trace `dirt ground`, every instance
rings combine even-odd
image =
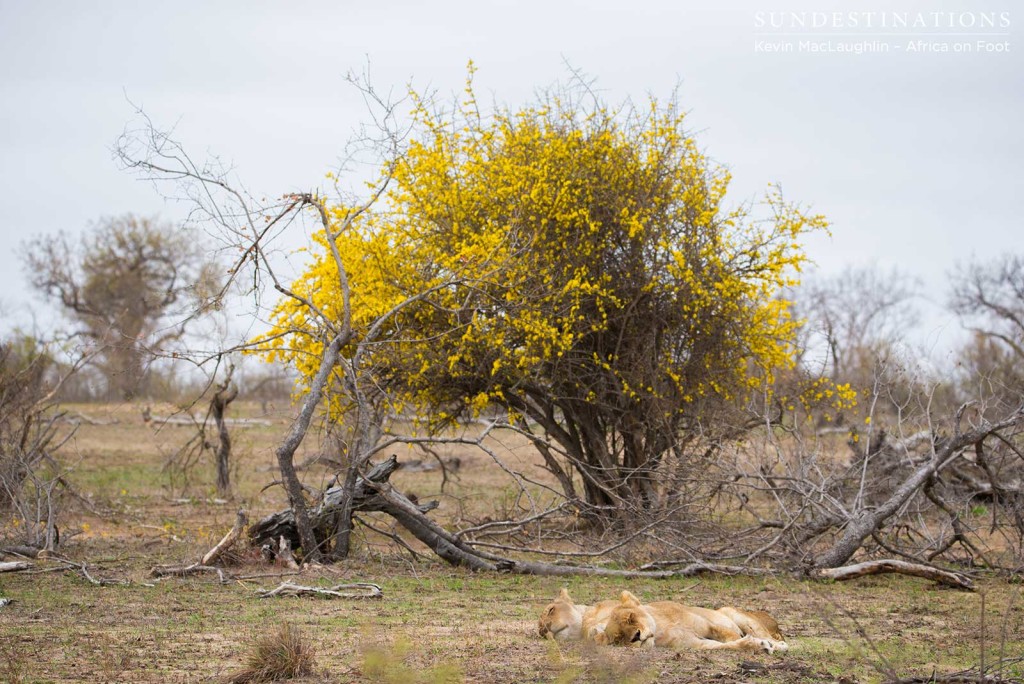
[[[230,501],[216,500],[211,489],[212,467],[203,459],[186,476],[164,466],[190,434],[189,429],[143,424],[139,405],[71,407],[96,419],[118,421],[107,425],[81,425],[64,453],[71,481],[85,500],[68,502],[62,553],[68,560],[86,564],[92,578],[125,582],[100,587],[56,560],[39,560],[32,571],[0,574],[0,596],[12,601],[0,609],[0,682],[215,682],[240,667],[254,641],[286,622],[298,628],[316,652],[316,672],[301,682],[867,682],[961,671],[984,663],[1006,678],[1024,678],[1024,601],[1019,583],[984,578],[977,594],[941,589],[924,580],[902,577],[874,577],[843,584],[814,583],[787,578],[700,577],[657,581],[531,577],[463,572],[427,558],[418,561],[377,535],[363,532],[353,560],[291,576],[248,552],[229,571],[239,578],[222,585],[213,574],[155,581],[146,576],[153,565],[195,561],[229,529],[240,505],[255,518],[285,506],[279,486],[260,491],[275,478],[272,447],[286,425],[288,406],[270,413],[271,425],[236,430],[236,496]],[[778,618],[791,649],[784,654],[684,653],[552,643],[538,638],[535,619],[563,585],[581,603],[613,598],[626,588],[647,600],[675,600],[711,608],[727,604],[768,611]],[[437,518],[453,524],[500,512],[512,504],[513,490],[487,455],[452,449],[441,455],[459,457],[461,467],[442,493],[439,473],[397,473],[396,484],[422,498],[440,498]],[[342,582],[375,581],[385,593],[380,600],[328,600],[309,597],[260,599],[257,594],[286,580],[325,587]],[[497,451],[509,466],[537,479],[544,476],[526,445],[505,439]],[[310,484],[319,485],[330,473],[316,468],[304,472]],[[312,458],[322,446],[310,443],[297,460]],[[243,415],[262,416],[261,406],[239,406]],[[421,455],[396,451],[403,460]],[[9,537],[13,521],[2,521]]]

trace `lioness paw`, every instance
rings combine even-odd
[[[788,651],[789,647],[785,641],[779,641],[763,638],[753,638],[754,640],[760,648],[768,653],[781,652]]]

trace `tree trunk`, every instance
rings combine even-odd
[[[328,488],[323,494],[322,501],[311,514],[309,520],[314,533],[319,530],[325,539],[333,527],[332,523],[338,516],[346,501],[350,502],[350,513],[361,511],[385,511],[384,501],[377,496],[377,487],[385,484],[398,467],[397,456],[392,456],[386,460],[373,466],[363,475],[355,474],[355,481],[350,495],[346,496],[345,485]],[[267,516],[251,526],[249,533],[251,545],[260,546],[270,544],[275,547],[282,536],[294,543],[300,541],[294,514],[291,508]],[[419,505],[410,503],[421,515],[438,506],[436,501]]]
[[[449,533],[424,515],[423,511],[389,483],[380,486],[378,494],[382,504],[382,510],[393,517],[414,536],[440,557],[452,565],[466,567],[475,570],[497,570],[498,566],[485,556]]]
[[[230,457],[232,445],[224,414],[227,407],[238,396],[238,388],[230,382],[230,373],[228,378],[211,400],[211,410],[219,433],[219,444],[216,455],[216,486],[218,495],[222,497],[230,496]]]
[[[289,450],[285,445],[277,450],[276,455],[280,472],[289,498],[290,509],[293,513],[300,546],[302,547],[304,560],[309,561],[319,560],[319,551],[316,538],[313,532],[301,484],[294,466],[293,459],[294,449]]]
[[[146,379],[148,374],[146,366],[147,352],[131,340],[126,338],[121,333],[111,332],[117,337],[107,342],[106,361],[103,370],[108,380],[108,394],[119,399],[132,400],[146,393]]]
[[[309,516],[301,484],[294,466],[294,455],[305,436],[331,374],[338,362],[341,348],[351,336],[350,332],[345,331],[335,335],[324,350],[318,370],[311,384],[298,414],[292,424],[290,431],[276,451],[278,465],[294,516],[294,521],[302,551],[304,561],[318,561],[321,556],[317,541]]]
[[[350,463],[343,483],[339,506],[334,515],[334,532],[333,537],[334,541],[331,551],[331,560],[338,560],[347,558],[350,552],[351,540],[351,533],[353,529],[353,521],[355,489],[358,481],[360,479],[359,468],[356,463]]]

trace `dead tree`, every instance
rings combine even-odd
[[[378,488],[384,485],[400,466],[396,456],[390,458],[372,467],[364,475],[357,475],[351,491],[346,492],[345,486],[333,486],[324,491],[320,502],[310,513],[311,524],[317,536],[315,543],[317,547],[326,545],[334,531],[336,518],[347,505],[351,513],[363,511],[386,511],[387,507],[379,495]],[[277,548],[282,537],[293,547],[301,546],[301,538],[298,532],[293,509],[289,508],[265,517],[251,526],[249,532],[250,543],[271,552]],[[438,503],[434,501],[424,505],[415,505],[419,513],[425,513],[437,507]]]
[[[249,275],[258,307],[260,288],[267,284],[279,295],[296,301],[315,323],[323,346],[316,370],[294,419],[275,452],[282,484],[287,493],[305,561],[319,560],[321,553],[312,527],[302,484],[295,469],[294,457],[322,403],[326,392],[332,391],[339,374],[351,382],[351,369],[345,369],[340,351],[353,340],[349,286],[346,272],[335,238],[345,231],[378,201],[389,184],[405,133],[396,116],[397,103],[380,98],[364,75],[348,77],[371,108],[376,128],[355,142],[353,154],[369,150],[384,157],[380,180],[365,199],[347,202],[344,216],[330,216],[319,193],[287,194],[279,203],[261,204],[248,193],[237,189],[229,182],[229,171],[213,162],[196,163],[181,145],[156,128],[142,110],[135,111],[142,121],[141,129],[127,129],[115,146],[123,167],[150,181],[169,181],[195,205],[195,218],[204,217],[220,229],[222,235],[240,254],[216,297],[223,296],[231,284]],[[341,300],[340,310],[329,314],[280,279],[274,266],[273,251],[266,246],[274,232],[290,224],[310,208],[315,212],[336,267]],[[361,461],[354,459],[347,485],[352,485]],[[259,343],[248,343],[238,348],[259,349]],[[363,423],[359,434],[369,435],[368,423]]]
[[[93,344],[108,384],[108,393],[129,399],[145,392],[149,378],[149,365],[154,356],[178,343],[194,320],[210,309],[221,269],[196,239],[181,228],[149,218],[127,215],[101,220],[74,245],[65,234],[40,236],[26,243],[24,255],[32,286],[56,303],[79,327],[79,335]]]
[[[260,423],[244,419],[231,419],[224,416],[228,407],[237,397],[239,390],[233,379],[234,365],[229,363],[220,384],[213,384],[220,367],[220,359],[217,359],[217,367],[200,396],[212,391],[205,415],[197,416],[183,407],[177,414],[168,416],[153,415],[149,406],[144,407],[142,413],[143,421],[159,429],[168,426],[192,427],[195,431],[192,437],[165,461],[163,469],[169,474],[173,484],[179,476],[182,481],[182,490],[188,490],[192,470],[207,452],[212,453],[215,469],[215,482],[218,497],[228,498],[231,494],[231,466],[232,444],[230,426],[245,427]],[[208,436],[211,416],[217,433],[216,440]]]
[[[865,511],[855,518],[848,521],[842,536],[831,548],[817,557],[815,566],[821,568],[834,568],[848,561],[860,548],[864,540],[874,532],[914,495],[918,494],[933,475],[948,466],[963,455],[963,449],[981,444],[992,434],[1014,425],[1024,417],[1024,412],[1018,411],[1007,419],[995,424],[984,422],[979,426],[964,433],[957,432],[954,436],[935,442],[930,459],[914,471],[880,507]]]

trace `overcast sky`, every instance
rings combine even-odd
[[[702,147],[734,172],[733,200],[753,199],[770,180],[780,183],[789,199],[808,203],[833,221],[833,237],[812,241],[809,253],[824,273],[837,272],[847,264],[897,266],[921,278],[936,303],[945,300],[946,275],[958,260],[1021,251],[1024,207],[1024,41],[1020,40],[1024,14],[1008,2],[778,2],[720,2],[565,0],[386,2],[111,2],[0,0],[0,237],[0,328],[28,324],[42,305],[29,291],[15,247],[33,234],[81,230],[101,217],[131,212],[181,221],[188,208],[165,201],[152,187],[117,169],[110,149],[139,104],[159,126],[175,126],[176,137],[198,157],[213,153],[232,161],[250,190],[274,196],[321,185],[365,111],[357,93],[343,83],[344,73],[371,61],[374,84],[402,92],[408,81],[446,93],[461,89],[468,59],[475,60],[479,94],[512,105],[527,101],[536,88],[567,78],[566,62],[593,76],[610,101],[669,94],[676,83]],[[926,319],[933,329],[956,326],[934,311]],[[909,49],[917,41],[950,53]],[[970,52],[953,52],[957,44],[969,45]]]

